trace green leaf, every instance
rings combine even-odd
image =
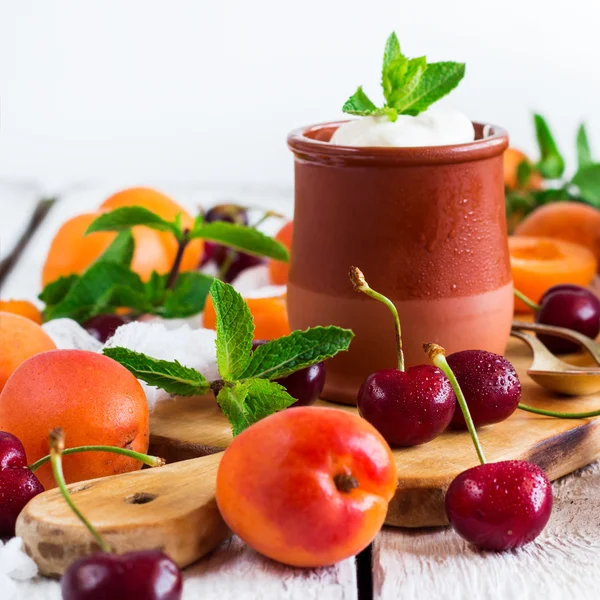
[[[114,293],[120,288],[127,288],[132,296],[136,291],[140,297],[144,297],[144,285],[138,275],[126,267],[117,263],[105,262],[95,262],[73,284],[62,300],[54,306],[49,306],[44,313],[47,320],[65,317],[71,318],[79,322],[83,322],[92,316],[97,314],[111,304]],[[139,307],[142,311],[145,307]],[[135,306],[130,308],[139,308]]]
[[[383,66],[383,71],[384,73],[391,63],[400,59],[405,58],[401,51],[400,44],[397,36],[395,32],[392,32],[386,41],[384,53]]]
[[[169,274],[161,275],[157,271],[153,271],[149,280],[145,284],[145,294],[149,302],[155,306],[164,304],[164,300]]]
[[[517,169],[517,183],[519,188],[524,188],[526,187],[533,172],[533,168],[530,162],[525,159],[518,164]]]
[[[286,247],[274,239],[253,228],[226,222],[215,221],[210,223],[202,222],[195,225],[190,235],[190,239],[200,238],[216,242],[243,252],[259,256],[264,256],[285,262],[289,262],[289,253]]]
[[[203,311],[214,278],[198,272],[185,272],[179,274],[174,288],[165,292],[164,299],[164,306],[161,312],[161,316],[165,318],[184,318],[195,315]]]
[[[89,226],[86,235],[93,232],[102,231],[121,231],[128,230],[135,226],[142,225],[160,231],[167,231],[173,233],[177,239],[181,239],[182,235],[181,229],[177,227],[176,223],[166,221],[158,215],[145,208],[138,206],[125,206],[103,214],[96,218]]]
[[[253,379],[244,381],[238,381],[231,385],[226,385],[218,394],[217,401],[231,424],[233,435],[236,436],[251,425],[273,413],[291,406],[295,401],[281,385],[265,380]]]
[[[421,76],[415,89],[407,94],[399,94],[393,105],[399,114],[417,115],[425,110],[431,105],[446,95],[456,87],[465,75],[465,64],[453,62],[439,62],[429,64]]]
[[[407,60],[406,65],[402,67],[401,81],[394,85],[392,90],[386,97],[389,106],[396,108],[397,112],[401,113],[400,107],[404,106],[415,93],[421,84],[423,76],[427,69],[426,57],[420,57],[415,59]],[[392,71],[392,83],[395,78]],[[391,69],[393,72],[393,65]]]
[[[600,209],[600,164],[595,163],[581,169],[576,173],[571,182],[573,184],[577,186],[581,199],[588,203]]]
[[[362,116],[387,116],[391,122],[397,120],[397,114],[395,110],[389,107],[377,108],[373,102],[369,99],[360,86],[357,90],[346,102],[343,106],[342,109],[344,113]]]
[[[216,327],[217,337],[216,341],[218,370],[222,378],[226,380],[236,380],[244,372],[250,361],[254,328],[253,318],[247,305],[240,294],[230,285],[215,278],[211,286],[210,293],[216,315]]]
[[[126,368],[137,378],[142,380],[148,384],[158,387],[170,393],[183,396],[205,395],[210,389],[210,385],[203,375],[196,370],[182,365],[177,361],[169,361],[156,359],[123,347],[104,348],[103,353],[107,356],[118,362]]]
[[[563,175],[565,167],[564,160],[557,147],[556,143],[547,123],[541,115],[535,113],[534,118],[535,130],[541,157],[537,165],[537,168],[545,179],[558,179]]]
[[[582,123],[578,129],[576,142],[577,148],[578,166],[578,170],[581,170],[593,164],[593,161],[585,124]]]
[[[45,287],[38,297],[41,300],[47,305],[55,305],[62,301],[72,287],[80,279],[79,275],[73,274],[65,277],[61,277],[45,286]]]
[[[347,350],[354,335],[352,331],[333,326],[311,328],[304,331],[295,331],[287,336],[270,341],[263,345],[257,347],[252,354],[250,363],[240,378],[256,377],[260,378],[273,379],[284,377],[296,371],[332,357],[341,351]]]
[[[119,232],[113,241],[109,246],[97,260],[96,262],[114,262],[130,267],[135,248],[135,242],[132,234],[130,230],[125,230]]]

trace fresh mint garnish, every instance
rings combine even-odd
[[[121,347],[104,348],[103,353],[126,367],[136,378],[141,379],[150,385],[158,387],[170,393],[182,396],[205,395],[210,389],[210,383],[196,370],[182,365],[177,361],[168,361],[151,358],[141,353]]]
[[[159,231],[168,231],[174,234],[177,239],[182,237],[181,223],[179,219],[175,221],[171,222],[165,220],[158,215],[147,209],[139,206],[125,206],[103,214],[96,218],[88,227],[86,234],[102,231],[126,231],[135,226],[143,225]]]
[[[537,168],[543,177],[550,179],[558,179],[563,175],[565,167],[565,162],[557,147],[555,140],[545,119],[540,114],[534,114],[534,120],[536,135],[541,154],[541,158],[537,164]]]
[[[455,88],[464,77],[465,67],[464,63],[449,62],[427,63],[425,57],[410,59],[403,54],[396,34],[392,33],[386,41],[382,72],[382,85],[385,102],[384,106],[379,108],[370,100],[361,87],[347,100],[342,109],[346,113],[363,116],[373,116],[384,115],[394,122],[400,114],[415,116],[424,111]]]
[[[119,232],[113,241],[96,262],[114,262],[129,267],[132,261],[135,249],[135,242],[132,234],[130,230],[128,230]]]
[[[586,129],[584,124],[582,123],[579,128],[577,134],[576,141],[578,164],[578,169],[581,170],[592,165],[594,161],[593,160]]]
[[[59,303],[62,301],[73,286],[80,278],[78,275],[73,274],[66,277],[61,277],[47,285],[39,295],[39,299],[48,305],[54,305]]]
[[[577,187],[578,193],[582,200],[600,209],[600,164],[596,164],[592,163],[578,171],[572,178],[571,183]]]
[[[124,348],[106,348],[104,353],[124,365],[137,377],[170,393],[182,395],[200,395],[211,389],[215,391],[218,402],[232,426],[232,431],[235,436],[255,422],[294,403],[295,399],[277,382],[271,381],[331,357],[348,348],[353,335],[351,331],[332,326],[328,327],[316,327],[303,332],[296,331],[287,336],[266,343],[252,352],[254,326],[251,313],[240,295],[228,284],[214,279],[210,291],[217,318],[217,365],[222,379],[210,383],[198,372],[175,362],[157,360]]]

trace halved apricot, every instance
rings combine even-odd
[[[523,237],[511,236],[509,240],[509,246],[514,287],[535,302],[539,301],[546,290],[555,285],[565,283],[571,283],[583,286],[589,285],[595,274],[597,267],[597,262],[593,253],[583,246],[569,242],[545,237]],[[529,308],[519,300],[515,298],[515,312],[530,312]]]
[[[259,298],[246,298],[245,300],[254,319],[255,328],[254,339],[268,340],[282,337],[290,333],[290,328],[288,318],[286,296],[275,296]],[[208,296],[203,315],[204,327],[210,329],[216,329],[216,314],[210,296]]]
[[[595,255],[600,266],[600,210],[582,203],[565,201],[552,203],[539,207],[524,219],[515,229],[515,236],[537,236],[550,237],[575,243],[588,247]]]

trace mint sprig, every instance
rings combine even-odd
[[[217,401],[231,424],[234,436],[259,420],[294,403],[294,399],[279,382],[271,381],[331,357],[342,351],[347,350],[353,336],[351,331],[332,326],[328,327],[317,327],[304,331],[294,331],[289,335],[267,343],[252,352],[252,342],[254,335],[254,326],[252,316],[240,294],[232,286],[214,279],[210,291],[217,318],[216,349],[220,380],[209,382],[197,371],[183,366],[179,363],[154,359],[125,348],[105,348],[104,353],[128,368],[135,376],[170,393],[181,395],[201,395],[211,389],[216,393]]]
[[[375,116],[384,115],[394,122],[400,114],[415,116],[424,111],[455,88],[463,78],[465,73],[465,63],[448,62],[428,63],[425,57],[410,59],[403,54],[396,34],[392,33],[386,41],[383,63],[381,81],[385,103],[382,107],[378,107],[366,94],[361,85],[342,107],[344,113],[363,116]]]

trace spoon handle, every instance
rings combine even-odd
[[[530,331],[552,335],[571,341],[583,347],[592,357],[597,364],[600,365],[600,351],[597,343],[584,335],[566,328],[552,326],[543,324],[518,321],[514,320],[512,326],[514,330],[521,330]]]
[[[558,358],[549,351],[543,343],[534,336],[525,333],[513,327],[511,331],[511,336],[519,339],[526,343],[529,346],[533,353],[533,361],[529,369],[530,370],[560,370],[559,366],[561,362]]]

